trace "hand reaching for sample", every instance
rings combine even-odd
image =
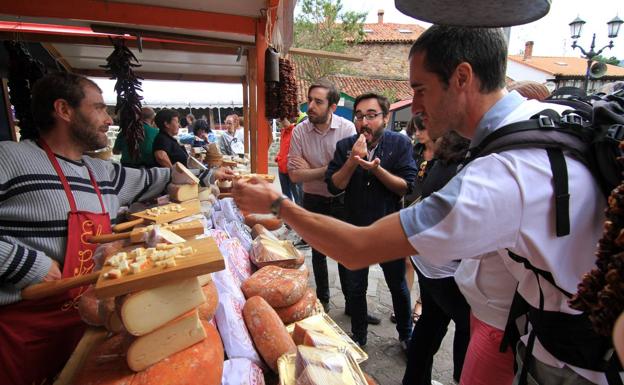
[[[42,282],[47,282],[61,279],[62,278],[62,274],[60,270],[58,262],[52,259],[52,263],[49,270],[48,271],[47,275],[43,277]]]
[[[352,148],[350,157],[355,159],[356,156],[364,159],[368,156],[368,151],[365,136],[361,133],[358,138],[354,144]]]
[[[356,155],[354,158],[358,163],[359,166],[366,170],[373,171],[379,167],[380,163],[380,159],[376,158],[372,161],[367,161]]]
[[[308,162],[304,159],[300,157],[292,157],[292,163],[295,169],[310,169],[311,167]]]
[[[232,192],[236,204],[239,209],[251,213],[270,213],[270,205],[282,195],[272,187],[272,184],[255,177],[248,180],[239,180],[235,181]]]
[[[233,170],[227,167],[221,167],[217,169],[216,169],[214,173],[214,180],[231,180],[234,178],[235,174]]]

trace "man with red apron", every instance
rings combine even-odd
[[[81,320],[77,310],[78,300],[86,288],[81,286],[61,294],[38,300],[26,300],[0,307],[0,338],[3,342],[0,351],[0,383],[17,385],[44,384],[51,384],[54,376],[60,372],[83,334],[85,325]],[[68,182],[54,154],[46,142],[40,139],[39,144],[44,149],[62,184],[70,206],[70,211],[67,217],[67,241],[62,274],[62,279],[90,273],[94,267],[93,253],[97,245],[85,241],[86,235],[111,233],[110,217],[104,206],[99,188],[91,171],[86,165],[92,185],[98,197],[102,213],[79,211]]]

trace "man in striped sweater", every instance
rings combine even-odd
[[[116,221],[119,207],[154,197],[162,192],[171,179],[171,170],[166,168],[136,169],[123,167],[119,164],[83,156],[84,152],[105,147],[108,143],[106,133],[112,121],[106,110],[100,88],[92,81],[82,76],[65,73],[57,73],[45,77],[36,84],[33,91],[33,115],[38,127],[39,139],[18,142],[0,142],[0,378],[9,379],[9,384],[40,383],[61,368],[81,334],[80,325],[63,323],[70,318],[75,321],[75,307],[79,293],[61,301],[64,313],[48,302],[21,300],[20,291],[30,285],[86,273],[84,256],[91,256],[94,245],[85,245],[82,235],[110,230],[110,223]],[[230,178],[226,171],[221,169],[202,172],[200,176],[203,185],[215,178]],[[28,324],[36,320],[48,318],[54,325]],[[66,329],[78,330],[71,338],[64,335]],[[82,216],[87,219],[78,222],[78,226],[72,225],[74,218]],[[29,348],[43,344],[46,348],[32,352]],[[53,335],[61,336],[59,341],[54,341]]]

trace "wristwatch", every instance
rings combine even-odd
[[[275,216],[279,218],[280,208],[281,210],[282,203],[285,199],[289,198],[284,195],[282,195],[276,199],[271,203],[270,208],[271,213]]]

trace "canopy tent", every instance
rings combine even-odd
[[[268,168],[268,149],[271,135],[265,112],[264,55],[267,47],[273,40],[272,36],[281,36],[275,41],[286,53],[291,45],[295,0],[255,0],[226,2],[219,0],[109,0],[57,0],[53,2],[21,1],[0,1],[0,39],[39,42],[55,57],[57,62],[67,70],[95,77],[107,77],[101,66],[112,50],[110,37],[123,38],[142,64],[135,72],[146,79],[231,83],[239,86],[242,94],[237,100],[229,96],[223,103],[229,105],[242,99],[248,138],[252,170],[265,173]],[[218,103],[227,92],[222,86],[214,96],[219,96]],[[190,91],[184,106],[194,98],[195,91]],[[143,94],[150,102],[147,84]],[[169,86],[167,93],[174,91]]]
[[[143,105],[154,107],[170,107],[174,108],[195,107],[243,107],[243,89],[241,84],[214,83],[198,82],[184,82],[149,80],[144,80],[142,84]],[[103,92],[103,96],[106,104],[111,105],[115,105],[117,96],[114,90],[115,81],[110,79],[92,77],[91,79],[99,85]]]

